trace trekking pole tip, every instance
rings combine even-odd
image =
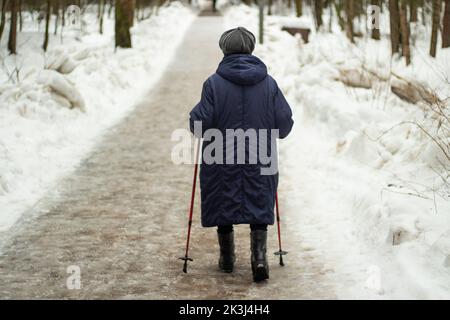
[[[188,257],[189,256],[183,256],[185,257],[180,257],[179,259],[184,261],[184,263],[182,271],[185,273],[187,273],[187,262],[189,261],[193,261],[193,259]]]
[[[279,251],[275,252],[274,253],[274,254],[279,256],[279,262],[280,266],[284,266],[284,262],[282,256],[287,254],[289,252],[284,251],[280,249]]]

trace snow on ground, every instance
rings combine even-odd
[[[429,30],[420,24],[413,26],[413,63],[407,68],[402,58],[391,59],[387,31],[388,21],[384,15],[381,20],[382,40],[378,42],[367,38],[356,39],[356,45],[351,45],[337,25],[331,24],[333,32],[312,30],[308,44],[281,31],[281,26],[309,26],[313,29],[314,23],[304,16],[300,19],[287,15],[267,17],[265,23],[265,45],[256,47],[255,54],[263,59],[284,92],[294,111],[295,125],[292,135],[281,143],[280,193],[285,224],[306,240],[305,246],[323,256],[328,267],[334,271],[337,295],[341,298],[365,298],[376,299],[405,298],[409,299],[450,298],[450,202],[449,173],[441,166],[450,164],[442,152],[420,128],[412,124],[400,125],[382,135],[385,131],[403,121],[414,121],[434,133],[437,122],[425,105],[405,102],[391,92],[389,84],[400,80],[389,75],[390,71],[411,82],[418,81],[434,91],[443,99],[450,97],[450,50],[439,49],[437,59],[428,58]],[[245,26],[257,35],[258,13],[256,7],[250,8],[243,5],[229,8],[225,16],[226,28]],[[361,71],[363,67],[389,79],[374,82],[369,89],[348,87],[341,82],[342,71]],[[441,137],[448,147],[450,137]],[[328,17],[324,16],[325,24],[328,29]]]
[[[24,13],[24,30],[18,34],[18,56],[8,56],[6,49],[7,36],[3,37],[0,50],[2,64],[0,70],[0,231],[5,231],[16,222],[24,211],[31,207],[48,191],[58,192],[52,189],[57,179],[71,172],[87,154],[102,134],[130,112],[135,104],[160,76],[187,28],[195,16],[190,10],[176,1],[162,7],[148,19],[136,23],[132,30],[133,49],[114,49],[114,13],[109,19],[105,17],[103,34],[99,35],[95,7],[83,14],[81,30],[67,27],[62,37],[51,35],[49,50],[45,55],[41,48],[43,39],[42,26],[39,33],[36,22]],[[13,71],[20,70],[18,75]]]

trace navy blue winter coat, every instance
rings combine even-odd
[[[267,129],[269,137],[272,129],[278,129],[280,138],[287,137],[293,125],[291,109],[277,85],[276,81],[268,74],[265,64],[258,58],[249,54],[231,54],[223,58],[215,74],[209,77],[204,83],[200,102],[194,107],[190,114],[190,126],[192,133],[194,128],[194,121],[201,121],[203,131],[212,128],[219,129],[224,136],[223,145],[223,164],[206,164],[203,160],[200,167],[201,209],[202,226],[207,227],[222,225],[241,224],[274,224],[274,214],[275,194],[278,183],[278,173],[270,175],[262,175],[260,169],[269,166],[260,161],[259,154],[257,163],[249,162],[249,144],[245,144],[245,164],[225,164],[225,141],[226,129]],[[268,154],[277,151],[270,148],[270,137],[267,141]],[[215,140],[203,142],[203,150]],[[237,140],[232,147],[236,148]],[[236,151],[234,161],[237,155]]]

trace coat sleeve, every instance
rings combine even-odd
[[[275,84],[276,88],[274,96],[275,120],[275,128],[279,130],[279,138],[283,139],[289,134],[293,126],[292,112],[290,107],[283,94],[276,83]]]
[[[204,81],[200,102],[194,107],[190,113],[190,131],[194,134],[194,121],[202,121],[202,135],[208,129],[212,128],[214,123],[214,105],[213,92],[211,87],[210,80]]]

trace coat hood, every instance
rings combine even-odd
[[[253,85],[258,83],[267,77],[267,67],[260,59],[255,56],[248,54],[232,54],[224,57],[219,66],[216,72],[222,77],[229,81],[239,85]]]

